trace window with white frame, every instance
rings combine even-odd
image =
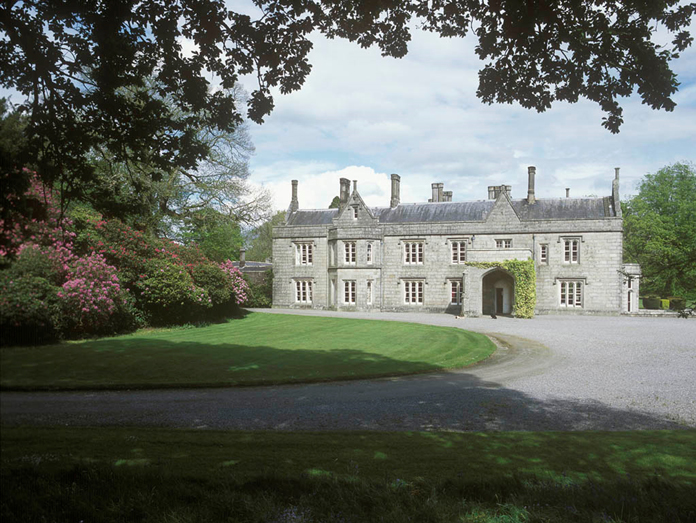
[[[296,261],[296,265],[313,265],[313,243],[296,243],[295,246]]]
[[[373,244],[370,242],[367,243],[366,252],[366,263],[368,264],[372,264],[373,262]]]
[[[352,265],[356,264],[356,242],[344,242],[344,260],[345,264],[350,264]]]
[[[548,244],[541,244],[540,247],[540,254],[539,259],[541,264],[548,264]]]
[[[580,238],[566,238],[562,239],[564,246],[564,263],[579,263]]]
[[[403,280],[404,288],[404,303],[408,304],[412,304],[423,305],[423,280]]]
[[[409,265],[418,264],[423,264],[423,251],[424,243],[421,241],[411,241],[409,242],[404,242],[404,263]]]
[[[460,241],[451,241],[451,260],[452,264],[461,264],[466,262],[466,240]]]
[[[496,248],[501,249],[510,249],[512,246],[512,240],[510,239],[496,239]]]
[[[348,281],[344,281],[344,304],[355,305],[356,301],[356,280],[350,280]]]
[[[583,281],[560,281],[560,306],[570,308],[583,308]]]
[[[368,280],[366,286],[366,301],[369,306],[373,303],[373,282],[372,280]]]
[[[461,305],[462,301],[462,280],[450,280],[450,294],[451,298],[450,305]]]
[[[311,304],[313,300],[313,286],[312,281],[308,280],[295,280],[295,301],[298,303],[304,303]]]

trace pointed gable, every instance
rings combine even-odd
[[[513,207],[507,191],[501,191],[497,198],[493,207],[485,219],[486,223],[500,223],[504,224],[519,223],[520,221],[519,217]]]
[[[358,192],[356,187],[349,197],[346,204],[340,208],[338,214],[333,220],[334,225],[341,226],[367,226],[375,224],[379,221],[374,215],[368,206],[367,206]]]

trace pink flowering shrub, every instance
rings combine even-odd
[[[113,318],[120,309],[127,305],[127,297],[120,284],[115,267],[107,264],[105,259],[101,254],[94,253],[82,258],[76,258],[69,268],[69,274],[61,289],[57,294],[62,315],[62,331],[72,335],[81,334],[92,334],[110,331]]]
[[[0,223],[0,267],[5,267],[0,273],[0,327],[11,334],[2,337],[4,343],[32,343],[68,337],[121,332],[150,324],[177,324],[236,315],[239,306],[250,299],[251,291],[239,270],[229,260],[221,264],[211,263],[196,245],[181,245],[170,240],[156,238],[116,220],[107,220],[85,205],[73,207],[69,217],[63,216],[55,194],[33,175],[23,208],[18,204],[11,211],[9,221]]]
[[[230,276],[231,287],[234,294],[235,301],[238,306],[246,303],[248,297],[247,294],[249,290],[249,284],[245,281],[241,272],[238,268],[234,266],[232,261],[228,259],[228,260],[220,264],[220,268]]]

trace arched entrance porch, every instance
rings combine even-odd
[[[501,268],[496,268],[484,274],[482,278],[482,313],[486,315],[499,314],[512,314],[514,306],[514,279],[511,274]]]

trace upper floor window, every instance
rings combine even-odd
[[[296,255],[296,265],[313,265],[313,243],[295,243]]]
[[[564,307],[583,308],[583,301],[582,288],[583,284],[582,281],[562,281],[560,284],[560,305]]]
[[[355,205],[352,209],[352,213],[353,219],[358,219],[358,207],[356,206]]]
[[[510,249],[512,246],[512,240],[510,239],[496,239],[496,248],[500,249],[502,248],[506,249]]]
[[[541,264],[548,264],[548,245],[546,244],[541,244],[540,247],[540,254],[539,259]]]
[[[404,264],[423,264],[423,247],[424,245],[422,241],[418,242],[404,242]]]
[[[345,264],[356,264],[356,242],[344,242],[344,260]]]
[[[295,301],[298,303],[307,303],[311,304],[313,300],[313,286],[311,281],[305,280],[295,280]]]
[[[366,258],[367,265],[368,264],[372,264],[373,262],[373,244],[371,243],[367,243]]]
[[[451,259],[453,264],[460,264],[466,262],[466,241],[452,241],[451,244]]]
[[[450,280],[450,291],[451,299],[450,303],[453,305],[461,305],[462,301],[462,280]]]
[[[348,281],[344,281],[344,304],[350,304],[354,305],[356,302],[356,281],[352,280]]]
[[[404,303],[409,304],[423,304],[423,281],[421,280],[409,281],[411,280],[407,280],[403,282],[404,284]]]
[[[580,239],[576,238],[563,238],[564,250],[564,263],[579,263],[579,255]]]

